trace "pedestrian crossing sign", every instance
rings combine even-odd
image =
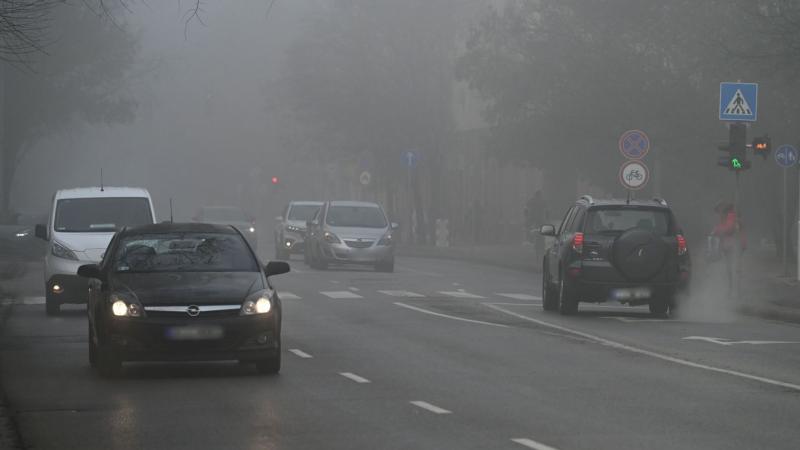
[[[720,84],[720,96],[719,119],[723,121],[748,122],[753,122],[757,120],[757,105],[758,83],[736,83],[724,82]]]

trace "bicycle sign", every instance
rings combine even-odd
[[[644,187],[647,183],[649,179],[649,171],[647,167],[643,162],[636,160],[630,160],[632,161],[627,161],[621,166],[619,175],[620,181],[625,188],[631,190],[638,190]]]

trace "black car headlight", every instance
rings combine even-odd
[[[272,300],[273,292],[270,290],[263,290],[250,295],[243,303],[240,311],[240,315],[250,315],[267,314],[272,311]]]
[[[128,293],[114,293],[108,298],[111,305],[111,312],[114,317],[132,317],[136,318],[144,316],[144,308],[138,300]]]

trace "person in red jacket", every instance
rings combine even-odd
[[[711,234],[719,239],[719,249],[725,259],[728,278],[728,284],[729,292],[733,292],[737,273],[739,269],[739,258],[746,248],[747,242],[743,232],[740,218],[732,204],[725,202],[720,202],[715,206],[715,210],[719,215],[719,221],[713,230]]]

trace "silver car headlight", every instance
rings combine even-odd
[[[77,261],[78,259],[75,253],[64,245],[57,242],[58,241],[53,241],[51,248],[51,252],[54,256],[65,259],[73,260]]]
[[[273,291],[269,290],[263,290],[250,295],[243,303],[240,311],[240,315],[250,315],[267,314],[272,311],[273,307],[272,302]]]
[[[136,318],[144,316],[144,309],[137,299],[131,295],[126,293],[114,293],[109,298],[109,302],[111,305],[111,312],[114,317],[132,317]]]
[[[389,246],[393,244],[393,235],[392,231],[389,231],[380,239],[377,245],[382,246]]]
[[[302,232],[303,230],[303,228],[294,225],[290,225],[286,227],[286,230],[290,232]]]

